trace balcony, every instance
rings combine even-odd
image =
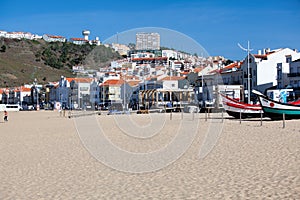
[[[298,73],[290,73],[286,75],[289,77],[296,77],[300,76],[300,72],[296,72]]]

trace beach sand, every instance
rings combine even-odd
[[[9,122],[4,123],[1,115],[0,125],[0,199],[163,199],[300,199],[300,120],[292,120],[286,121],[286,127],[282,128],[282,121],[271,121],[264,119],[262,127],[259,120],[243,120],[241,124],[236,120],[229,119],[228,115],[222,124],[221,119],[205,121],[204,114],[186,114],[182,117],[195,121],[200,118],[198,130],[192,144],[179,159],[157,171],[141,173],[132,173],[116,170],[97,160],[87,149],[82,142],[78,133],[76,119],[59,116],[57,111],[33,111],[29,112],[9,112]],[[102,115],[94,115],[112,143],[130,152],[152,152],[167,144],[172,138],[182,120],[180,114],[173,114],[170,121],[170,114],[146,114],[144,115],[132,115],[133,120],[140,126],[145,126],[155,118],[164,120],[164,129],[159,131],[153,136],[142,139],[123,134],[116,123],[114,116]],[[206,156],[199,156],[199,152],[207,136],[208,130],[217,126],[221,127],[215,146]],[[220,114],[211,114],[212,117],[220,117]]]

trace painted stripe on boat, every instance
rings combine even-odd
[[[266,113],[270,113],[283,114],[283,113],[293,115],[300,115],[300,110],[286,110],[273,108],[265,107],[263,108]]]

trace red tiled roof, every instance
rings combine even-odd
[[[112,79],[108,80],[101,84],[101,86],[105,86],[116,85],[120,85],[124,84],[125,81],[121,79]]]
[[[137,76],[133,75],[125,75],[123,76],[126,81],[129,80],[134,80],[132,81],[139,80],[139,79]]]
[[[31,90],[31,88],[26,88],[28,87],[20,86],[22,87],[8,88],[2,88],[0,89],[0,93],[1,95],[4,91],[4,93],[8,93],[9,91],[20,92],[20,91],[23,92],[30,92]]]
[[[53,38],[65,38],[63,36],[49,35],[47,34],[48,37]]]
[[[31,90],[31,88],[29,88],[21,87],[21,92],[30,92]]]
[[[183,71],[185,72],[180,72],[180,74],[185,75],[187,75],[191,72]]]
[[[265,53],[264,55],[254,54],[253,56],[256,58],[267,58],[267,55]]]
[[[70,38],[70,40],[75,41],[87,41],[85,42],[89,41],[83,38]]]
[[[274,53],[277,51],[273,51],[269,52],[265,54],[259,55],[261,54],[254,54],[252,55],[256,58],[267,58],[268,55],[269,57],[269,55]]]
[[[88,83],[92,82],[93,78],[66,78],[66,79],[69,83],[73,81],[73,80],[78,83]]]
[[[131,86],[135,86],[139,84],[140,82],[140,80],[133,80],[126,82]]]
[[[181,80],[185,79],[185,77],[173,76],[166,76],[168,77],[164,77],[164,78],[160,80],[163,81],[168,81]]]
[[[234,68],[240,68],[240,66],[244,63],[242,62],[235,62],[237,63],[232,63],[224,67],[222,70],[226,70]]]
[[[217,73],[221,73],[227,70],[229,70],[235,68],[240,68],[243,63],[244,62],[235,62],[237,63],[232,63],[226,66],[222,69],[216,69],[209,72],[210,74]]]
[[[24,32],[9,32],[6,34],[24,34]]]

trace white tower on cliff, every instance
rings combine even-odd
[[[89,39],[90,31],[86,30],[83,30],[82,32],[82,36],[83,35],[85,40],[89,40],[88,37]]]

